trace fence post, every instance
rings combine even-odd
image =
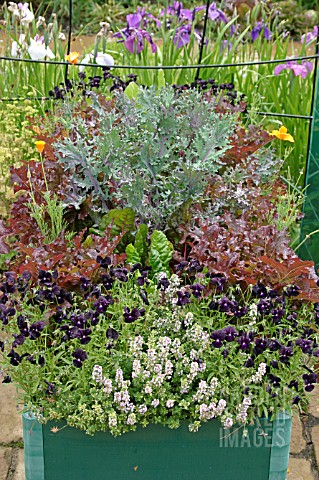
[[[312,98],[312,118],[310,122],[310,126],[307,161],[305,186],[307,187],[305,201],[303,207],[303,212],[304,216],[301,223],[300,239],[301,243],[298,253],[301,258],[314,261],[317,272],[319,268],[319,233],[312,233],[319,229],[319,86],[318,63],[318,56],[315,60],[314,79]],[[316,46],[316,55],[318,55],[319,47],[319,36],[318,34]]]
[[[68,34],[67,51],[67,55],[69,55],[71,50],[71,45],[72,29],[72,25],[73,17],[72,19],[73,13],[73,0],[69,0],[69,29]],[[67,82],[68,78],[68,70],[69,66],[70,65],[66,64],[65,71],[65,83]]]

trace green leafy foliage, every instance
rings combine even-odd
[[[198,201],[202,198],[209,175],[216,173],[222,164],[221,159],[229,147],[237,116],[229,113],[222,115],[215,112],[216,104],[195,90],[191,90],[177,94],[171,86],[157,91],[153,88],[147,90],[139,89],[138,96],[135,101],[136,86],[133,94],[116,96],[114,108],[111,112],[107,111],[96,100],[92,105],[93,115],[90,119],[90,128],[82,117],[75,117],[72,123],[70,137],[56,142],[55,146],[59,159],[68,171],[76,172],[71,179],[77,188],[91,194],[97,211],[108,212],[110,204],[117,204],[124,208],[132,209],[140,223],[148,223],[154,228],[165,230],[168,226],[170,219],[192,201]]]
[[[149,258],[149,263],[154,273],[158,273],[163,272],[169,275],[169,265],[172,258],[173,251],[173,247],[171,243],[167,239],[164,233],[160,231],[155,230],[152,234],[151,238]]]

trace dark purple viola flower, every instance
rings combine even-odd
[[[267,300],[260,300],[257,305],[257,309],[260,314],[265,315],[269,314],[271,310],[271,303]]]
[[[190,287],[190,288],[192,291],[193,296],[196,298],[200,298],[202,295],[203,289],[204,291],[204,286],[200,284],[195,284],[191,286]]]
[[[300,287],[299,287],[295,285],[291,285],[293,286],[286,287],[284,294],[288,297],[291,297],[298,296],[300,291]]]
[[[226,348],[222,351],[222,356],[225,358],[227,358],[229,354],[229,350],[230,349]]]
[[[122,267],[118,267],[114,269],[110,269],[110,274],[112,275],[120,281],[125,282],[129,281],[128,280],[128,271],[126,268]]]
[[[136,281],[137,285],[141,286],[145,286],[144,285],[148,286],[150,282],[149,281],[147,277],[148,277],[149,272],[146,270],[144,270],[139,273],[141,273],[140,277],[138,277]]]
[[[74,357],[73,364],[74,366],[78,368],[81,368],[83,363],[87,358],[87,353],[83,350],[79,348],[72,353],[73,359]]]
[[[165,277],[164,277],[158,281],[157,288],[165,291],[170,285],[170,284],[169,280]]]
[[[106,290],[111,290],[114,282],[114,277],[113,279],[110,275],[104,274],[102,276],[102,281],[103,285]]]
[[[175,266],[175,270],[178,272],[182,272],[189,264],[189,262],[187,261],[182,261]]]
[[[191,274],[192,273],[200,272],[202,270],[202,266],[200,264],[197,260],[192,260],[188,262],[187,273]]]
[[[91,284],[90,280],[85,277],[81,277],[80,280],[80,286],[81,290],[86,291],[90,288]]]
[[[145,290],[141,288],[139,292],[139,294],[145,305],[150,305],[147,294],[146,290]]]
[[[223,274],[217,273],[210,273],[205,275],[210,279],[210,283],[217,287],[217,291],[221,292],[223,289],[227,281],[227,279]]]
[[[26,337],[29,336],[29,330],[28,323],[25,316],[21,315],[20,314],[17,318],[17,325],[19,329],[21,334],[22,334]]]
[[[252,357],[249,357],[244,364],[245,367],[248,368],[254,367],[255,363]]]
[[[4,352],[4,345],[5,345],[3,341],[0,340],[0,351],[3,352]]]
[[[215,311],[219,310],[219,302],[218,302],[214,300],[213,300],[209,303],[208,308],[211,310]]]
[[[49,395],[54,395],[56,392],[56,387],[54,383],[50,382],[49,382],[45,380],[45,382],[47,385],[47,389],[45,391],[46,394]]]
[[[83,314],[71,314],[70,316],[70,320],[74,326],[78,327],[79,328],[84,328],[87,322]]]
[[[12,344],[12,348],[14,348],[21,345],[25,342],[26,338],[23,334],[13,334],[13,336],[15,339]]]
[[[311,353],[312,349],[312,345],[313,343],[311,340],[299,338],[295,342],[296,345],[300,347],[303,353],[307,354]]]
[[[282,346],[278,340],[276,339],[271,339],[269,342],[268,346],[269,350],[273,352],[279,350]]]
[[[0,299],[0,303],[4,305],[8,300],[8,298],[7,294],[3,294]]]
[[[289,365],[290,361],[290,359],[293,355],[293,349],[290,347],[282,347],[279,351],[279,360],[283,363]]]
[[[268,345],[269,342],[267,338],[266,338],[260,337],[262,338],[255,338],[254,342],[255,344],[254,348],[254,352],[257,356],[258,355],[262,353],[267,349]]]
[[[101,83],[102,77],[97,75],[96,76],[90,77],[89,78],[88,85],[93,88],[99,88]]]
[[[108,339],[117,340],[119,336],[119,334],[114,328],[110,327],[109,327],[106,332],[106,336]]]
[[[11,294],[15,292],[16,291],[16,287],[12,284],[8,282],[3,282],[3,283],[0,287],[0,291],[1,291],[6,294]]]
[[[247,335],[243,334],[244,335],[239,336],[237,340],[239,344],[240,349],[244,351],[248,351],[250,347],[251,342],[251,338]]]
[[[7,308],[2,304],[0,304],[0,320],[2,320],[3,325],[7,325],[9,321],[9,318],[7,317],[13,316],[16,312],[16,310],[12,307]]]
[[[235,307],[234,305],[233,312],[236,318],[241,318],[247,314],[248,312],[248,308],[244,306],[240,307]]]
[[[143,271],[143,267],[142,267],[141,263],[136,263],[132,265],[130,270],[131,272],[132,273],[133,273],[138,270],[138,271],[142,272]],[[135,81],[134,79],[133,81]]]
[[[313,373],[309,373],[311,374],[303,374],[302,377],[304,381],[305,386],[305,390],[308,392],[311,392],[314,388],[314,383],[317,383],[317,374]]]
[[[228,326],[223,329],[224,333],[224,337],[227,342],[231,342],[235,340],[235,339],[238,335],[238,333],[235,327],[231,326]]]
[[[39,355],[38,359],[38,363],[40,367],[44,367],[45,363],[45,359],[43,355]]]
[[[20,363],[22,359],[22,357],[16,352],[12,349],[11,350],[7,355],[10,359],[10,364],[14,366],[18,366]]]
[[[283,317],[285,313],[283,309],[281,308],[275,308],[271,310],[272,319],[274,324],[279,324]]]
[[[274,388],[279,388],[280,386],[281,379],[278,377],[272,374],[269,374],[268,377],[269,382],[273,385]]]
[[[293,380],[288,384],[288,388],[295,388],[293,389],[298,390],[298,382],[297,380]]]
[[[31,273],[29,272],[30,271],[24,270],[21,276],[22,279],[27,282],[31,279]]]
[[[268,297],[268,293],[266,288],[263,284],[259,283],[252,287],[252,293],[253,297],[259,298],[261,299],[266,298]]]
[[[300,401],[301,399],[298,395],[296,396],[292,399],[292,405],[297,405]]]
[[[225,338],[225,331],[223,330],[217,330],[213,332],[212,333],[210,336],[213,340],[212,342],[212,346],[216,348],[220,348],[223,346],[223,342]]]
[[[51,285],[52,281],[52,275],[50,272],[43,270],[39,270],[38,276],[38,280],[41,286],[42,285],[47,285],[47,286]]]
[[[184,291],[186,292],[178,291],[177,292],[178,299],[176,305],[181,306],[183,306],[189,303],[190,303],[190,292]]]
[[[317,357],[318,359],[319,355],[319,349],[318,349],[314,351],[313,352],[313,356]]]
[[[219,311],[224,312],[232,312],[233,307],[233,303],[231,300],[224,296],[219,302]]]
[[[270,363],[270,365],[272,368],[279,369],[279,365],[278,361],[274,360],[273,359]]]
[[[11,377],[9,375],[5,375],[2,381],[2,383],[11,383],[12,381]]]
[[[79,334],[78,338],[79,338],[81,344],[83,345],[87,344],[91,341],[91,337],[90,336],[92,332],[93,331],[89,328],[84,328],[86,329],[79,329]]]
[[[102,314],[106,312],[110,304],[111,306],[114,302],[113,298],[109,295],[105,295],[107,296],[100,296],[98,299],[93,305],[97,314]]]
[[[41,333],[45,327],[46,325],[47,324],[43,321],[38,321],[30,325],[29,332],[30,330],[30,339],[33,340],[34,340],[40,337]]]
[[[123,313],[125,323],[132,323],[138,319],[144,312],[142,313],[140,312],[142,311],[137,308],[133,308],[131,311],[128,307],[124,307],[124,315]]]
[[[33,355],[29,355],[26,357],[27,361],[28,361],[32,364],[36,364],[36,361]]]
[[[96,262],[100,264],[101,267],[106,269],[111,265],[111,261],[110,257],[107,256],[103,258],[102,256],[98,255],[96,259]]]

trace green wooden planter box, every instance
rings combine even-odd
[[[260,426],[250,426],[246,437],[243,436],[243,429],[234,430],[231,435],[221,427],[220,422],[213,420],[204,424],[197,433],[189,433],[187,421],[176,431],[157,425],[151,425],[115,438],[110,433],[99,433],[92,437],[76,429],[67,427],[56,433],[50,432],[53,426],[64,426],[53,422],[43,425],[24,413],[23,420],[25,451],[25,462],[26,480],[177,480],[286,480],[291,432],[291,417],[282,413],[273,423],[265,419],[260,419]]]

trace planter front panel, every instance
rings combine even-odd
[[[99,433],[92,437],[76,429],[67,427],[56,433],[50,432],[53,426],[60,427],[64,424],[50,423],[42,427],[43,437],[43,462],[44,474],[43,478],[27,476],[25,480],[127,480],[131,479],[146,480],[285,480],[289,450],[290,433],[287,445],[278,445],[283,448],[277,449],[277,463],[272,461],[274,430],[272,422],[260,419],[261,427],[249,427],[247,437],[243,437],[243,429],[239,429],[231,435],[221,427],[219,422],[211,421],[203,425],[197,433],[190,433],[186,422],[176,431],[157,425],[150,425],[144,429],[139,427],[136,432],[131,432],[115,438],[110,433]],[[289,417],[284,423],[285,432],[291,426]],[[28,448],[26,444],[26,452],[28,456]],[[28,440],[32,442],[32,435]]]

